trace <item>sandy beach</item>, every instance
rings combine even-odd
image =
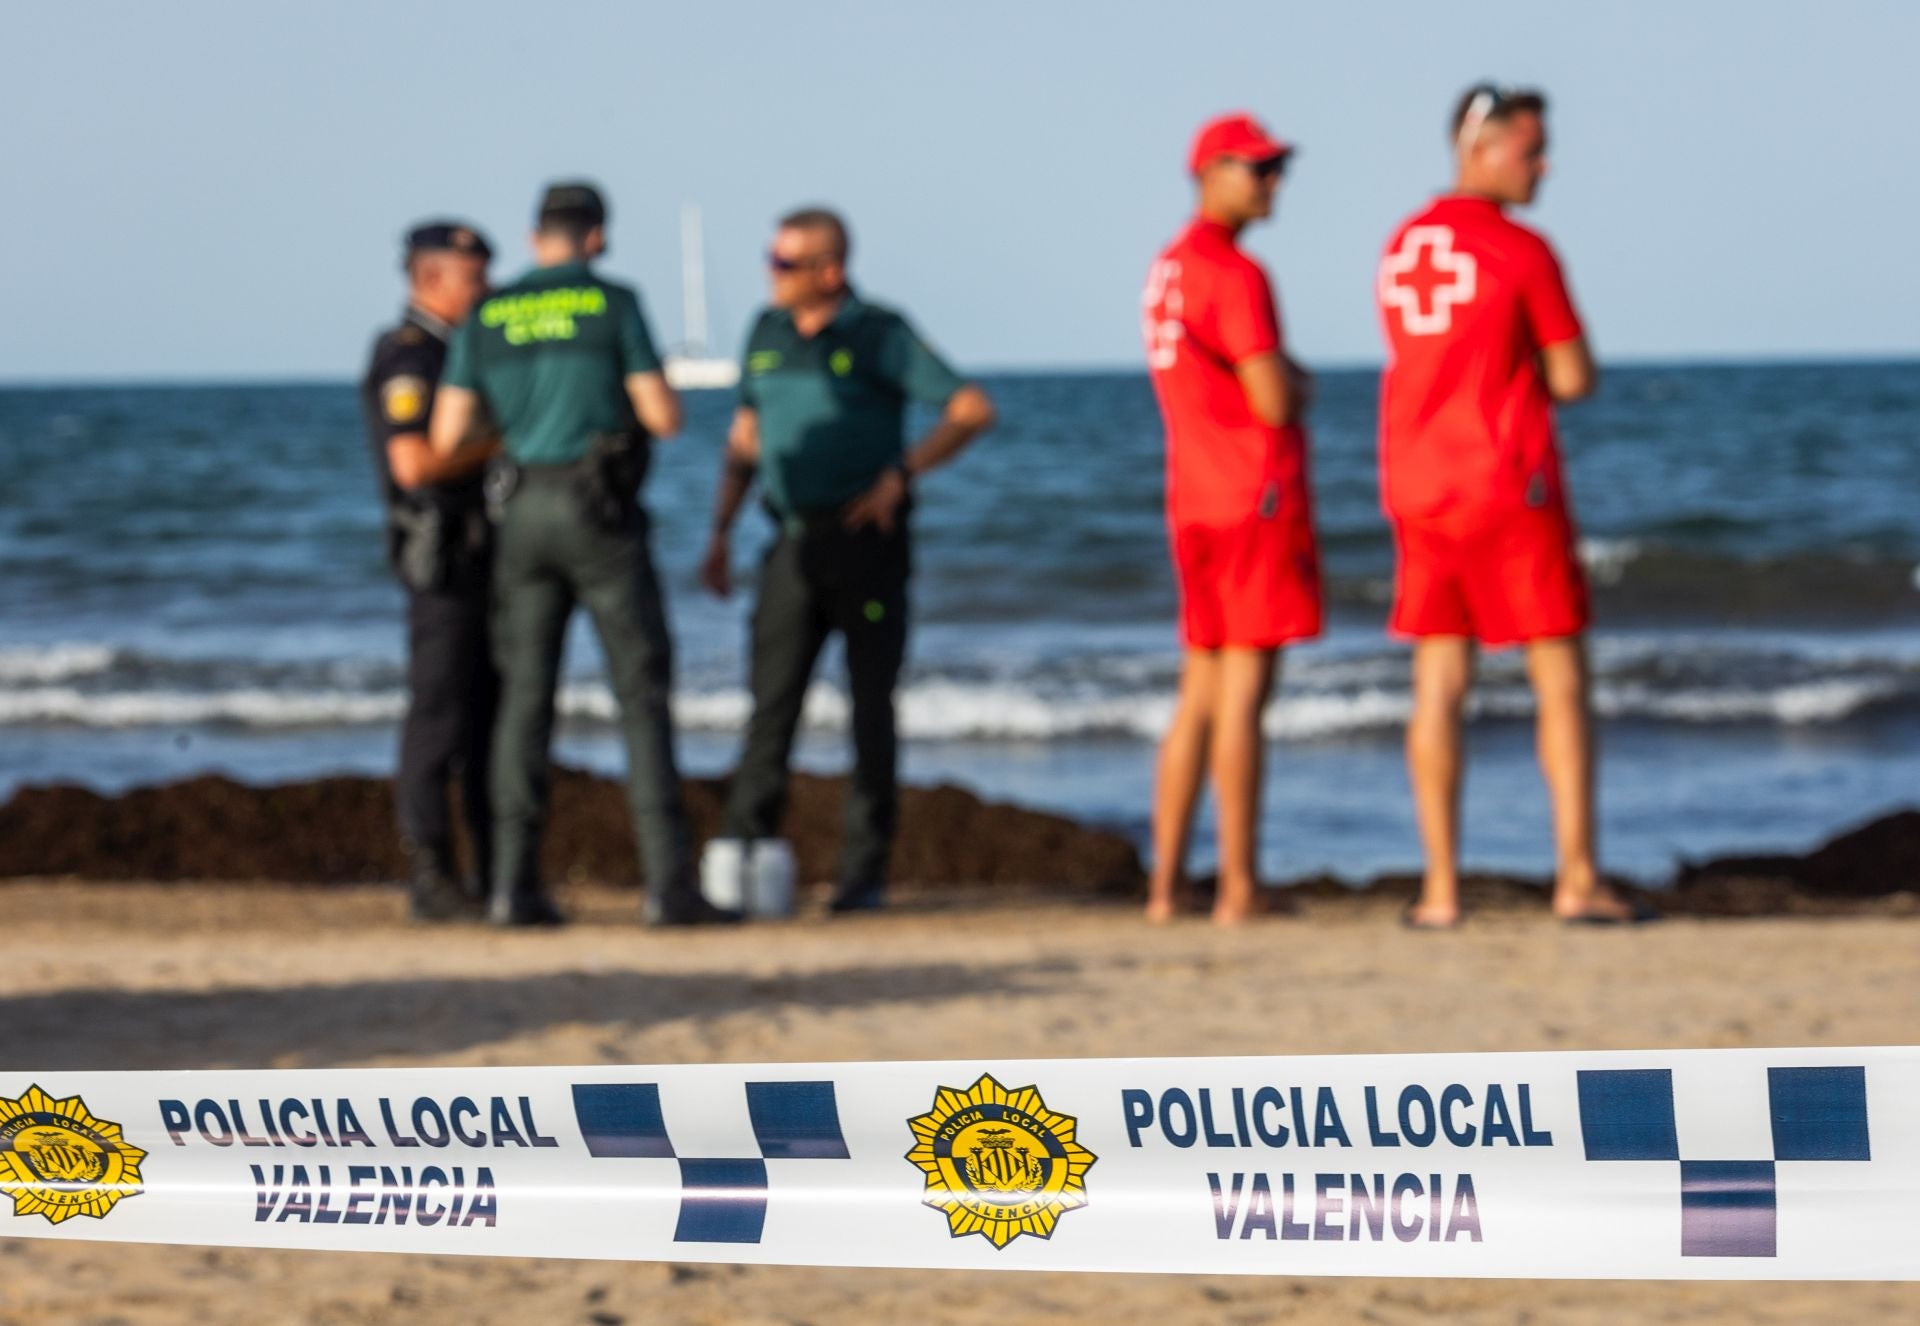
[[[1022,890],[918,892],[888,914],[830,922],[809,917],[732,932],[651,934],[634,923],[631,892],[575,887],[562,900],[582,923],[555,935],[411,927],[397,891],[383,887],[197,886],[18,880],[0,884],[9,958],[0,971],[0,1062],[34,1069],[694,1062],[1911,1043],[1920,988],[1909,913],[1729,920],[1676,919],[1635,933],[1565,930],[1535,911],[1485,910],[1453,936],[1402,932],[1386,897],[1307,898],[1299,913],[1225,933],[1197,920],[1150,932],[1128,904]],[[1130,1321],[1409,1321],[1442,1312],[1459,1321],[1891,1321],[1920,1315],[1920,1285],[1770,1285],[1246,1279],[710,1267],[222,1250],[0,1240],[0,1320],[9,1323],[447,1322],[716,1323]]]

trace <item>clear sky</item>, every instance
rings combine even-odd
[[[902,306],[967,368],[1138,364],[1138,292],[1147,264],[1190,206],[1181,160],[1191,131],[1212,112],[1248,107],[1301,147],[1275,222],[1248,240],[1277,276],[1293,349],[1311,364],[1377,360],[1371,277],[1379,243],[1449,172],[1443,119],[1460,88],[1485,76],[1550,92],[1554,172],[1531,218],[1557,241],[1603,357],[1622,359],[1920,353],[1920,149],[1915,146],[1920,5],[1907,0],[1451,4],[1226,2],[678,3],[127,2],[10,3],[3,19],[7,106],[0,122],[1,379],[347,377],[358,373],[372,329],[398,309],[397,235],[428,213],[469,217],[496,238],[502,279],[520,267],[532,204],[545,179],[582,173],[603,182],[613,205],[611,272],[641,285],[663,341],[680,335],[678,213],[683,199],[704,205],[715,338],[731,351],[762,291],[760,260],[772,217],[803,201],[839,205],[855,226],[855,275],[870,295]]]

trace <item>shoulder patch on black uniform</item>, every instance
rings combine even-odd
[[[394,335],[395,343],[401,345],[411,345],[423,343],[426,338],[426,333],[418,327],[411,324],[406,324],[399,328]]]
[[[402,375],[386,379],[380,390],[383,412],[388,422],[397,425],[415,424],[423,417],[430,385],[423,377]]]

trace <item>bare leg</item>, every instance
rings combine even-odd
[[[1538,707],[1537,732],[1538,755],[1550,795],[1556,852],[1556,872],[1552,907],[1557,916],[1630,916],[1631,906],[1600,879],[1596,864],[1594,825],[1594,759],[1586,658],[1583,637],[1573,636],[1533,641],[1528,645],[1527,664]]]
[[[1219,842],[1218,889],[1212,917],[1217,924],[1230,925],[1248,920],[1255,912],[1257,892],[1257,844],[1264,743],[1260,722],[1272,687],[1278,651],[1240,648],[1221,651],[1219,683],[1215,693],[1212,774],[1216,796]]]
[[[1185,654],[1174,716],[1161,745],[1157,768],[1152,830],[1154,855],[1146,914],[1148,921],[1163,924],[1174,917],[1193,814],[1206,768],[1219,667],[1217,653],[1190,648]]]
[[[1412,925],[1450,927],[1461,915],[1458,868],[1458,824],[1463,765],[1463,710],[1473,675],[1473,645],[1465,637],[1445,636],[1419,639],[1413,653],[1413,711],[1407,731],[1406,752],[1418,827],[1426,860],[1421,893],[1408,917]]]

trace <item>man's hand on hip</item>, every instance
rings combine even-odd
[[[891,533],[895,526],[899,511],[909,493],[904,473],[897,467],[888,467],[872,486],[843,509],[843,523],[848,530],[858,530],[870,525],[876,526],[882,533]]]

